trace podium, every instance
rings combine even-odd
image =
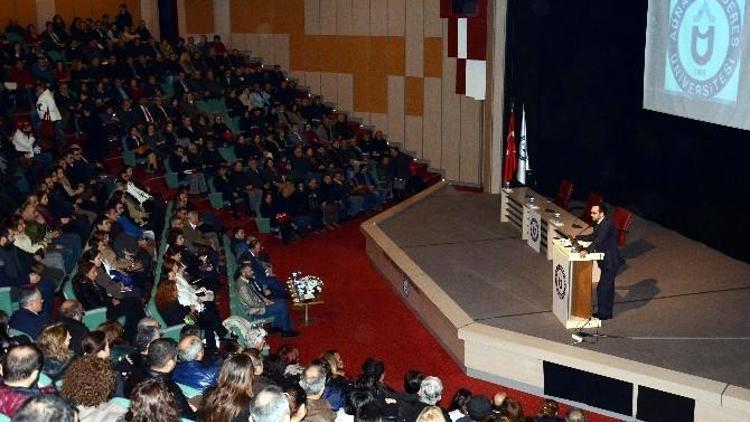
[[[553,313],[567,329],[590,328],[596,328],[601,326],[601,321],[595,318],[591,318],[592,300],[592,282],[594,278],[598,278],[599,271],[595,261],[603,259],[604,253],[588,253],[584,258],[570,246],[566,239],[555,238],[553,242],[552,252],[553,268]]]

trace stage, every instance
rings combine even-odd
[[[748,415],[736,412],[750,405],[750,361],[747,357],[750,346],[750,265],[737,261],[672,231],[636,217],[626,245],[620,250],[627,264],[616,280],[615,319],[603,322],[602,337],[572,346],[571,330],[566,330],[552,312],[552,264],[543,253],[536,253],[522,239],[518,227],[500,221],[501,205],[500,196],[460,191],[442,183],[363,224],[371,260],[401,293],[403,297],[469,374],[536,393],[545,392],[543,363],[552,362],[634,384],[633,415],[637,407],[638,385],[695,400],[695,420],[718,404],[729,418]]]

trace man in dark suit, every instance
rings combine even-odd
[[[43,298],[38,288],[23,288],[18,296],[19,309],[12,314],[9,323],[9,327],[27,334],[35,339],[44,327],[50,320],[49,315],[42,312],[43,306]]]
[[[66,300],[61,305],[58,314],[58,321],[65,325],[71,337],[69,349],[79,355],[81,351],[81,341],[85,335],[90,331],[82,322],[83,314],[83,307],[78,301],[72,300]]]
[[[604,252],[604,259],[599,262],[601,274],[597,289],[598,310],[593,316],[602,320],[612,319],[613,313],[614,289],[615,277],[622,263],[617,244],[617,231],[610,218],[607,218],[607,209],[602,203],[591,207],[590,215],[594,223],[592,235],[578,236],[578,240],[591,241],[590,245],[579,253],[584,256],[589,252]]]

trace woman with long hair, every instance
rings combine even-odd
[[[254,373],[254,366],[251,358],[243,353],[231,357],[224,362],[219,374],[217,386],[210,389],[206,392],[201,409],[201,417],[204,422],[248,421],[249,415],[249,406],[253,398],[252,388]]]
[[[131,395],[131,401],[129,409],[122,419],[123,421],[132,422],[180,422],[180,411],[174,396],[170,391],[168,387],[163,380],[157,378],[145,380],[136,386]]]
[[[71,337],[65,325],[61,323],[54,323],[44,328],[40,333],[37,339],[37,344],[44,355],[44,362],[42,372],[49,376],[53,380],[58,380],[72,358],[72,352],[69,348]]]

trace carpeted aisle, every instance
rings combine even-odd
[[[527,415],[535,415],[542,401],[540,398],[491,384],[468,377],[403,303],[386,282],[370,264],[366,255],[364,238],[358,230],[363,218],[343,224],[342,228],[319,235],[312,235],[285,246],[275,238],[265,237],[265,248],[280,279],[285,280],[292,270],[300,270],[304,273],[320,276],[325,281],[324,298],[325,303],[311,308],[311,326],[300,327],[301,335],[293,340],[272,336],[270,342],[274,349],[284,343],[296,344],[300,349],[302,361],[307,362],[331,347],[339,350],[345,362],[348,376],[355,377],[359,372],[359,366],[368,357],[375,357],[386,362],[386,382],[394,388],[401,389],[403,374],[410,369],[418,369],[427,374],[439,376],[446,386],[443,404],[447,405],[457,388],[464,387],[475,393],[492,394],[497,391],[506,391],[509,395],[521,401]],[[304,318],[300,309],[294,312],[295,321],[299,326]],[[614,419],[592,414],[591,421],[609,421]],[[250,233],[256,228],[245,220],[246,228]],[[232,222],[226,223],[231,230]]]

